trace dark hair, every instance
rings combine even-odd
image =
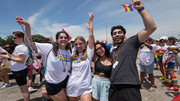
[[[55,56],[57,56],[57,52],[59,47],[58,46],[58,42],[57,41],[59,37],[59,35],[63,33],[66,34],[66,35],[69,40],[69,36],[68,33],[63,31],[60,31],[56,33],[56,42],[53,43],[53,51]],[[66,50],[69,50],[70,44],[67,44],[65,47]]]
[[[98,42],[94,44],[94,49],[95,47],[94,52],[98,57],[102,57],[100,56],[96,53],[96,45],[99,44],[102,46],[103,46],[103,47],[105,50],[105,56],[108,58],[110,58],[110,52],[107,47],[103,42]]]
[[[12,33],[19,38],[22,38],[20,37],[24,38],[24,33],[20,31],[16,31]]]
[[[43,43],[50,43],[50,39],[49,38],[45,38],[40,42]]]
[[[172,41],[172,44],[175,44],[176,40],[176,38],[174,37],[168,37],[168,39],[171,43]]]
[[[118,26],[113,26],[111,29],[111,37],[113,35],[113,31],[116,29],[121,29],[122,30],[124,35],[126,34],[126,31],[124,27],[120,25],[116,25]]]

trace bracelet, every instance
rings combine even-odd
[[[143,7],[139,9],[138,12],[140,12],[146,8]]]
[[[8,60],[11,60],[11,56],[9,56]]]

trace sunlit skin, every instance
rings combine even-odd
[[[99,44],[97,44],[95,50],[96,48],[96,53],[102,57],[105,55],[105,49],[103,48],[104,47]],[[98,50],[97,51],[97,49],[98,49]]]
[[[20,38],[16,36],[13,34],[12,35],[12,39],[14,42],[14,43],[19,45],[20,44],[24,42],[20,41]]]
[[[68,42],[68,39],[66,34],[62,33],[61,33],[58,38],[57,43],[58,41],[59,47],[60,49],[64,50]]]
[[[78,39],[75,41],[75,47],[77,51],[80,53],[82,53],[86,46],[86,43],[83,43],[84,42]],[[81,43],[82,43],[82,44]]]
[[[125,36],[122,30],[120,29],[115,29],[113,32],[113,33],[112,37],[114,42],[117,44],[123,43],[124,41]]]

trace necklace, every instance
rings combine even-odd
[[[120,48],[120,47],[119,45],[118,52],[116,54],[114,50],[113,54],[113,58],[114,64],[117,60],[118,56]]]
[[[59,52],[60,56],[57,56],[59,60],[61,60],[63,67],[63,72],[66,72],[66,67],[68,60],[67,56],[67,52],[66,50],[66,55],[65,56],[67,57],[63,57],[60,51]],[[65,60],[65,64],[64,62]]]
[[[102,69],[103,65],[101,62],[101,73],[100,71],[99,75],[100,77],[104,77],[104,71],[105,71],[106,67],[105,67],[103,71]],[[104,65],[107,66],[108,62],[108,57],[106,60],[106,65]],[[100,63],[101,61],[101,59],[100,57]]]

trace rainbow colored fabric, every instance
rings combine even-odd
[[[11,45],[7,44],[4,46],[6,48],[10,46]]]
[[[154,59],[155,63],[158,62],[157,52],[155,52],[155,56]]]
[[[123,4],[123,6],[125,10],[125,12],[127,12],[134,11],[134,10],[131,4]]]
[[[81,60],[75,60],[72,62],[76,63],[79,63],[83,60],[79,59]]]
[[[65,57],[58,55],[57,56],[60,61],[64,61],[69,62],[70,60],[70,58]]]

